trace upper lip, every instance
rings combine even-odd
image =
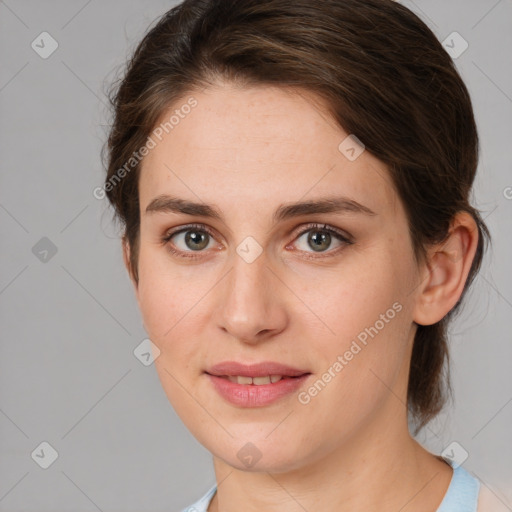
[[[214,365],[207,370],[206,373],[217,376],[235,376],[258,377],[263,377],[272,375],[289,376],[293,377],[311,373],[307,371],[295,368],[275,362],[266,361],[255,364],[244,364],[233,361],[225,361]]]

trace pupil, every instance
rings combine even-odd
[[[313,242],[312,247],[316,251],[328,248],[331,239],[331,235],[327,232],[316,231],[318,232],[312,232],[308,238],[308,242]],[[318,233],[321,233],[319,237]],[[324,247],[321,245],[324,244]]]
[[[194,231],[190,231],[186,233],[185,240],[186,244],[192,249],[199,250],[204,248],[208,245],[207,240],[207,233],[202,233]],[[189,242],[191,242],[197,246],[195,247],[190,247]]]

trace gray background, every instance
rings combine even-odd
[[[103,173],[99,155],[109,120],[103,90],[152,21],[176,3],[171,1],[82,1],[0,0],[0,163],[1,173],[0,202],[1,247],[0,302],[2,339],[0,365],[0,511],[71,511],[174,512],[196,500],[215,481],[210,454],[188,433],[166,399],[153,366],[143,366],[132,351],[146,338],[130,283],[123,266],[118,235],[105,201],[96,201],[91,191],[102,183]],[[457,30],[470,45],[455,61],[472,95],[481,138],[482,151],[474,202],[483,212],[495,241],[465,308],[453,327],[451,344],[455,405],[430,425],[418,439],[439,454],[454,440],[470,454],[463,466],[481,479],[512,511],[512,408],[511,345],[512,285],[510,277],[512,247],[512,179],[510,150],[512,138],[512,77],[510,51],[512,47],[512,0],[406,1],[402,2],[420,15],[442,41]],[[30,45],[44,30],[50,33],[60,46],[48,59],[42,59]],[[42,469],[35,461],[49,460],[50,452],[39,447],[46,440],[59,454],[49,469]]]

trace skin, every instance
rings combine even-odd
[[[237,88],[222,82],[194,95],[199,105],[157,144],[143,160],[139,186],[141,219],[138,285],[131,277],[147,333],[161,353],[154,362],[166,395],[187,428],[212,453],[218,489],[208,511],[375,511],[436,511],[449,485],[453,469],[413,440],[408,430],[405,404],[409,366],[416,324],[433,324],[445,316],[460,298],[477,246],[477,230],[469,214],[456,215],[448,241],[429,250],[427,263],[419,265],[414,258],[405,212],[384,165],[367,151],[351,162],[337,148],[348,135],[329,117],[324,105],[309,93],[270,87]],[[266,407],[246,408],[234,406],[217,394],[204,371],[216,362],[232,360],[248,363],[271,360],[312,372],[302,391],[317,381],[350,346],[352,341],[398,301],[403,308],[307,405],[299,403],[296,392]],[[272,224],[272,213],[283,203],[316,199],[328,196],[346,196],[373,210],[373,216],[350,212],[310,214]],[[145,213],[148,203],[162,194],[216,205],[224,220],[172,212]],[[201,253],[185,243],[184,233],[164,243],[166,232],[194,222],[209,227],[214,235]],[[351,235],[352,244],[345,244],[332,237],[318,253],[308,242],[308,233],[300,234],[311,223],[324,223]],[[264,252],[249,264],[235,250],[248,235],[255,239]],[[252,442],[263,456],[252,468],[246,467],[236,455],[247,442]],[[200,257],[193,260],[171,254],[168,249],[174,242],[174,248]],[[124,259],[130,273],[129,246],[124,243]],[[170,112],[186,101],[174,103]]]

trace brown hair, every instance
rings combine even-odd
[[[478,162],[479,141],[469,94],[450,57],[430,29],[410,10],[391,0],[293,0],[186,0],[164,14],[142,39],[128,63],[124,77],[114,82],[108,94],[114,118],[106,145],[108,156],[105,192],[124,228],[123,241],[130,246],[131,271],[136,283],[140,224],[138,186],[140,163],[132,156],[144,145],[162,114],[179,98],[223,79],[242,86],[261,85],[280,85],[313,92],[326,102],[334,119],[347,133],[356,135],[373,155],[388,165],[390,176],[407,213],[411,238],[417,261],[424,261],[428,245],[445,241],[453,216],[460,211],[470,212],[477,224],[479,236],[477,251],[462,296],[454,308],[437,324],[419,327],[415,336],[408,387],[408,407],[418,431],[442,409],[451,390],[448,371],[447,326],[480,267],[489,233],[477,210],[470,205],[469,198]]]

